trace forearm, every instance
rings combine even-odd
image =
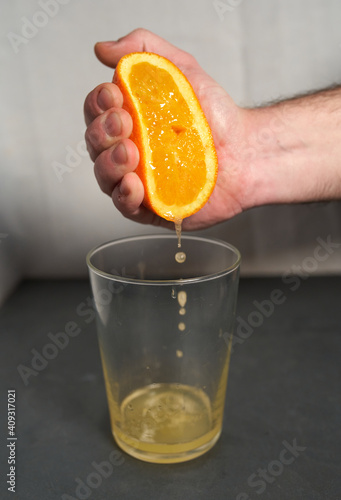
[[[244,110],[246,134],[247,139],[240,152],[244,162],[247,174],[253,181],[247,184],[250,192],[245,193],[246,205],[253,206],[276,203],[289,203],[341,199],[341,87],[335,89],[323,91],[307,96],[295,98],[262,108]]]

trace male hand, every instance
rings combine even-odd
[[[121,57],[130,52],[141,51],[155,52],[171,60],[188,78],[199,100],[211,128],[218,157],[219,168],[216,186],[207,204],[197,213],[183,221],[183,230],[195,230],[210,226],[233,216],[242,211],[245,205],[245,173],[240,160],[240,149],[243,142],[244,118],[243,110],[237,107],[227,93],[208,75],[203,70],[191,55],[179,49],[147,30],[138,29],[115,42],[102,42],[95,45],[95,53],[100,61],[110,67],[115,68]],[[125,217],[142,223],[174,227],[174,224],[161,218],[143,206],[144,190],[142,182],[134,171],[138,165],[139,153],[134,143],[129,139],[132,129],[132,118],[122,107],[123,97],[118,87],[112,83],[103,83],[90,92],[85,101],[84,110],[87,127],[86,138],[89,153],[94,162],[95,176],[102,191],[112,197],[114,204]]]

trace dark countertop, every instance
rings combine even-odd
[[[237,315],[250,325],[240,332],[245,338],[235,343],[231,363],[222,436],[214,448],[204,456],[183,464],[161,465],[145,463],[120,452],[111,435],[96,334],[95,322],[89,314],[83,316],[77,315],[77,307],[92,295],[87,281],[33,281],[23,283],[3,307],[0,314],[1,349],[1,471],[0,498],[18,498],[22,500],[86,499],[95,500],[116,499],[199,500],[212,498],[216,500],[297,500],[341,500],[341,277],[310,278],[286,283],[281,279],[241,279]],[[16,389],[16,494],[8,493],[5,476],[9,472],[7,438],[7,389]],[[45,347],[51,342],[49,335],[64,331],[66,324],[75,321],[82,331],[56,352]],[[250,314],[264,301],[276,295],[275,289],[282,291],[283,304],[270,305],[259,314]],[[45,348],[51,360],[30,373],[32,357]],[[102,464],[104,477],[96,472],[96,465],[109,461],[110,456],[115,465]],[[76,492],[77,482],[87,481],[91,486]]]

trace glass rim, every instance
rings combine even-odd
[[[91,262],[91,258],[99,251],[109,246],[136,241],[151,239],[169,239],[177,242],[177,235],[168,234],[149,234],[145,235],[139,235],[119,238],[115,240],[111,240],[93,247],[87,254],[86,258],[86,262],[89,270],[102,277],[111,280],[122,283],[146,285],[181,285],[193,283],[197,283],[219,278],[231,273],[240,267],[241,257],[240,251],[235,246],[220,239],[193,235],[182,235],[180,240],[194,240],[219,245],[229,249],[236,257],[235,263],[215,273],[205,274],[198,276],[189,278],[169,279],[164,279],[156,280],[125,277],[103,271],[99,269]]]

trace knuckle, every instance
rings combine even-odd
[[[97,127],[93,126],[92,128],[90,125],[86,131],[85,136],[86,142],[90,144],[92,147],[97,148],[99,145],[101,141],[101,134]]]
[[[184,58],[184,62],[183,67],[184,71],[185,71],[194,67],[198,67],[198,63],[196,59],[191,53],[184,51],[183,52]]]
[[[139,27],[132,31],[132,33],[141,38],[144,38],[149,32],[145,28]]]

